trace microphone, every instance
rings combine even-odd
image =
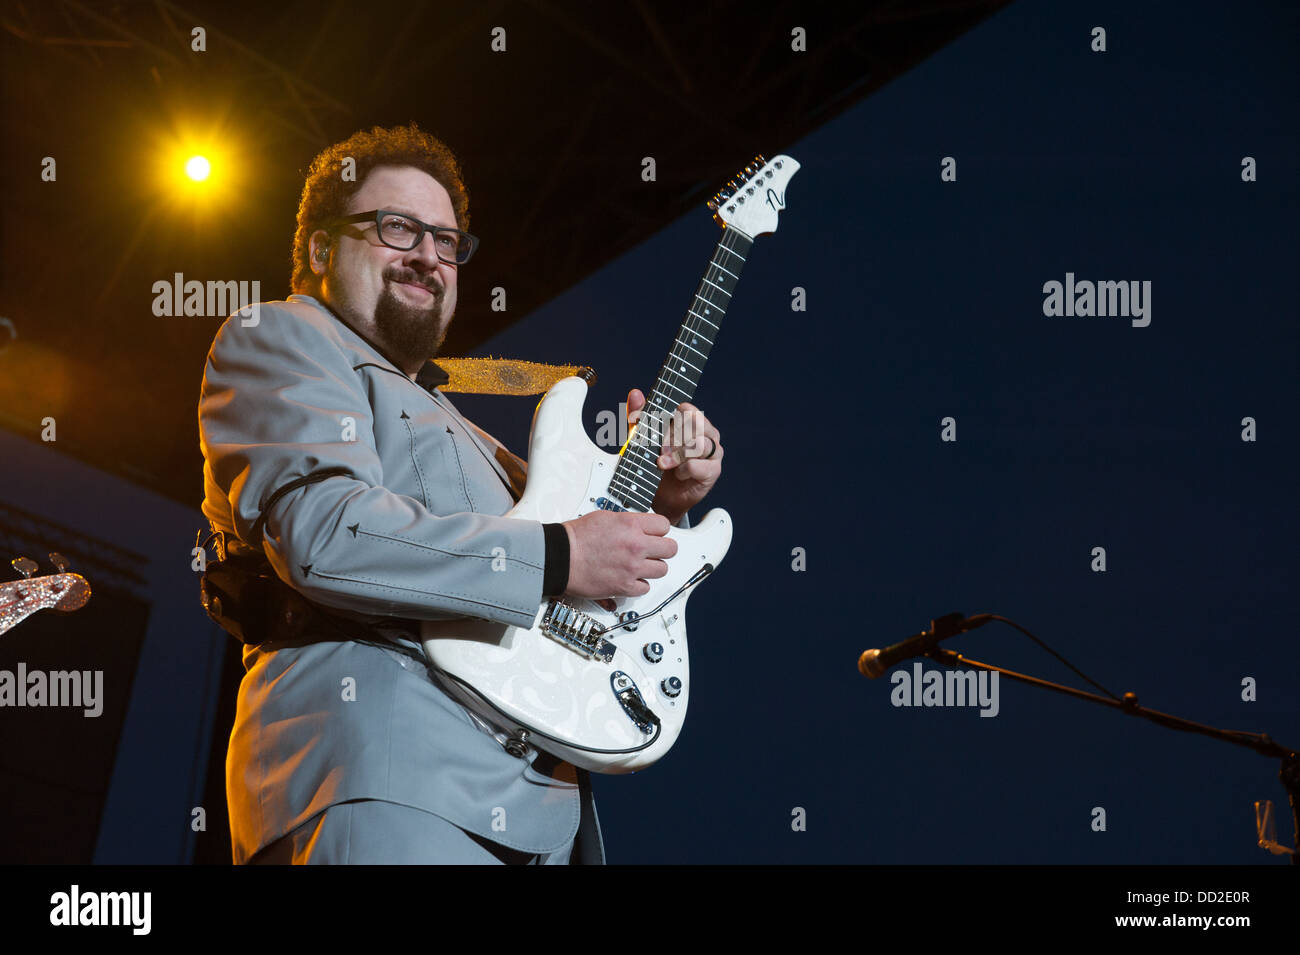
[[[925,655],[941,641],[956,635],[982,626],[992,619],[992,614],[980,614],[966,619],[962,613],[954,612],[932,620],[930,630],[920,632],[883,650],[873,649],[864,651],[859,658],[858,666],[861,673],[868,678],[878,678],[896,664],[912,657]]]

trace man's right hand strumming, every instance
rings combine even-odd
[[[649,580],[666,576],[668,571],[665,559],[675,556],[678,548],[677,542],[665,536],[672,527],[667,517],[652,513],[633,513],[598,510],[564,523],[570,541],[570,566],[567,593],[593,599],[616,597],[643,596],[650,590]]]

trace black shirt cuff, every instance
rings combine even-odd
[[[570,550],[568,532],[562,523],[548,523],[543,525],[545,546],[545,563],[543,581],[543,596],[550,597],[560,595],[566,590],[569,576]]]

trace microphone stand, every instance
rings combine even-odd
[[[1287,792],[1292,812],[1296,852],[1291,857],[1292,865],[1300,865],[1300,757],[1295,750],[1273,741],[1268,735],[1225,730],[1188,720],[1141,706],[1135,693],[1127,691],[1119,701],[970,659],[959,653],[936,646],[923,655],[949,667],[965,666],[999,674],[1012,680],[1051,690],[1111,707],[1134,716],[1140,716],[1167,728],[1196,733],[1250,748],[1263,755],[1281,759],[1279,779]]]

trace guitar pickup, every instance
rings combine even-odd
[[[617,646],[603,638],[606,629],[589,616],[561,602],[552,601],[541,623],[542,630],[563,645],[585,657],[607,663],[612,662]]]

